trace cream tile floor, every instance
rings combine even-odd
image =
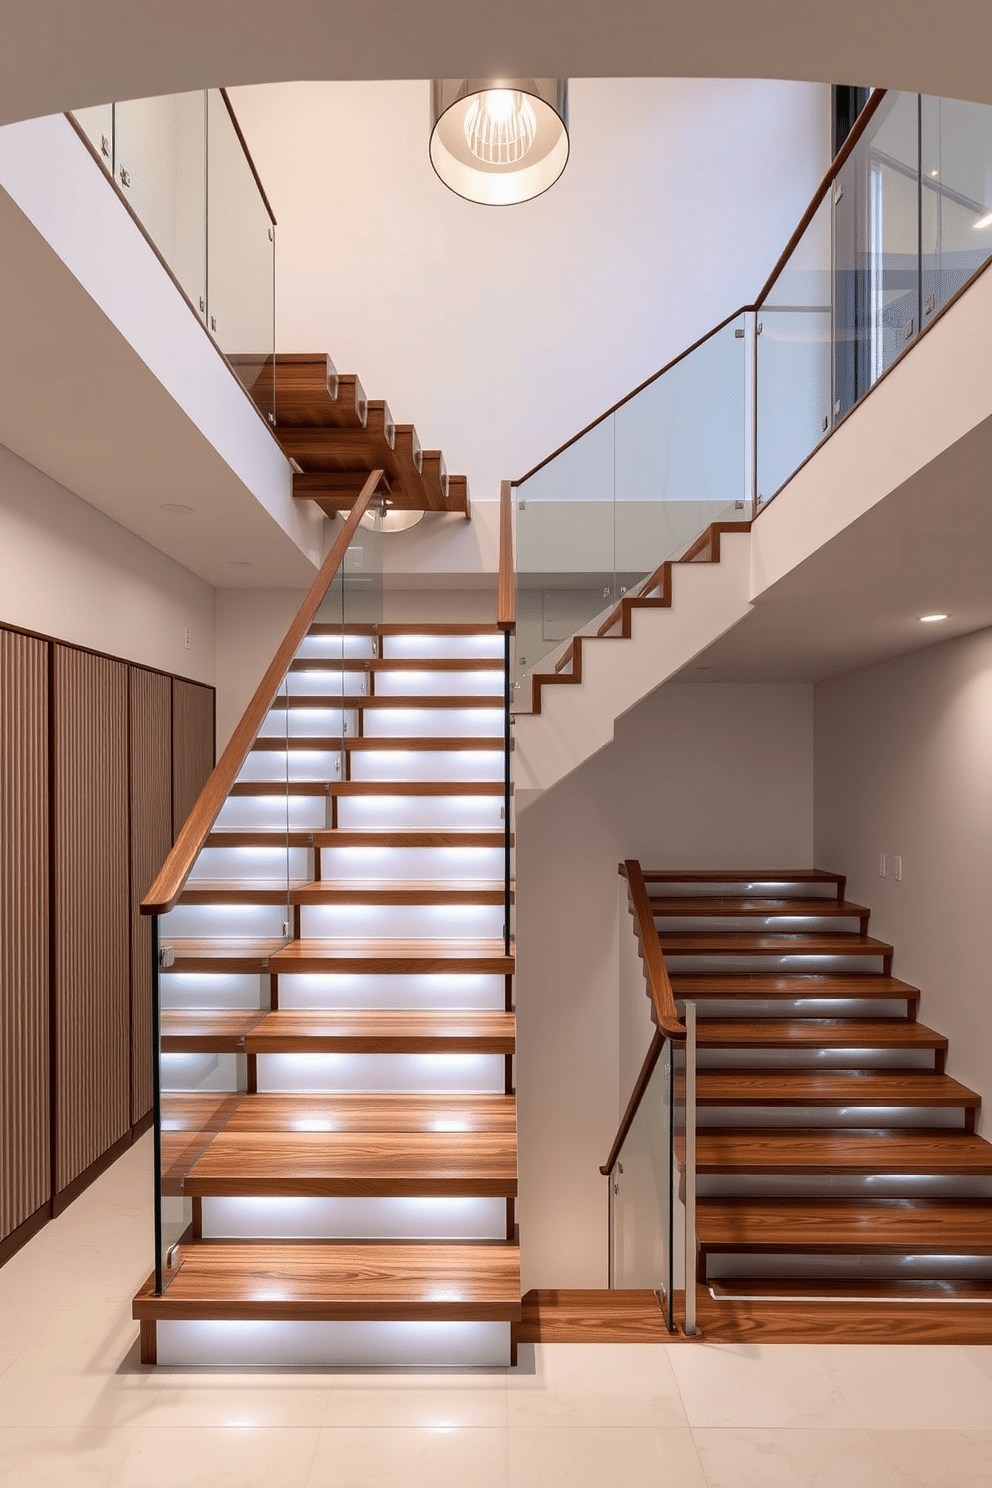
[[[151,1149],[146,1137],[0,1272],[0,1485],[5,1488],[45,1485],[127,1488],[379,1488],[613,1488],[988,1488],[992,1483],[992,1348],[943,1347],[547,1345],[522,1349],[517,1371],[472,1374],[162,1371],[140,1367],[129,1299],[149,1270]]]

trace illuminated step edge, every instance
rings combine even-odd
[[[502,1240],[506,1239],[507,1199],[457,1196],[436,1197],[384,1196],[373,1197],[202,1197],[202,1232],[205,1239],[242,1239],[451,1240]]]
[[[873,1279],[899,1280],[966,1279],[984,1280],[992,1278],[992,1257],[972,1256],[960,1254],[938,1255],[880,1255],[869,1252],[845,1254],[811,1251],[807,1253],[761,1255],[744,1251],[707,1255],[707,1280],[716,1282],[724,1277],[743,1278],[784,1279],[808,1277],[812,1279],[846,1278],[863,1282]]]
[[[257,1088],[260,1093],[321,1093],[375,1091],[502,1094],[505,1088],[505,1056],[501,1054],[387,1054],[282,1053],[257,1055]]]
[[[387,905],[363,904],[300,905],[301,939],[461,941],[496,940],[503,936],[504,904],[468,904]],[[272,904],[179,904],[169,914],[167,936],[178,939],[216,939],[239,938],[278,939],[290,933],[282,927],[293,918],[283,902]]]
[[[422,660],[443,659],[489,659],[502,662],[504,655],[504,641],[502,635],[436,635],[412,634],[386,634],[381,639],[381,652],[384,659]]]
[[[279,978],[279,1006],[289,1010],[368,1008],[482,1010],[503,1010],[505,1003],[505,984],[503,975],[480,973],[317,973],[309,974],[282,974]],[[208,1010],[261,1009],[269,1007],[269,975],[248,973],[161,972],[159,981],[162,1010]]]
[[[441,1368],[508,1367],[510,1362],[510,1322],[484,1321],[233,1321],[165,1319],[157,1321],[157,1361],[160,1366],[254,1366],[291,1367],[324,1366],[397,1368],[404,1367]]]

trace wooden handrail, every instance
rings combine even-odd
[[[371,472],[307,595],[223,753],[201,791],[166,860],[142,902],[141,913],[145,915],[165,914],[175,906],[199,853],[254,742],[291,663],[343,561],[355,531],[383,477],[382,469]]]
[[[653,1035],[646,1055],[629,1099],[606,1163],[600,1167],[600,1172],[607,1176],[611,1173],[622,1149],[665,1042],[661,1033],[657,1029]]]
[[[512,496],[511,481],[502,481],[500,491],[499,569],[498,582],[498,625],[501,630],[513,632],[515,628],[515,585],[512,522]]]
[[[686,1036],[686,1028],[679,1021],[674,996],[657,933],[645,882],[639,861],[626,859],[619,871],[626,877],[652,1006],[652,1017],[662,1036],[676,1040],[683,1040]]]

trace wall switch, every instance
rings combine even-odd
[[[895,881],[901,882],[903,878],[903,860],[901,855],[895,855],[893,859],[894,877]]]
[[[879,858],[879,875],[881,878],[885,878],[887,874],[887,867],[886,856],[883,852]]]
[[[186,625],[184,628],[184,649],[189,650],[191,646],[191,633],[190,626]]]

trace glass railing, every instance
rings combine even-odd
[[[818,190],[780,263],[758,297],[535,469],[514,483],[517,551],[516,710],[529,707],[528,675],[568,664],[567,644],[575,634],[596,634],[621,599],[668,559],[676,558],[715,520],[749,520],[780,491],[805,461],[992,257],[992,106],[880,90],[873,94],[857,125]]]
[[[338,826],[339,785],[350,778],[349,743],[360,734],[359,699],[368,695],[371,661],[377,655],[383,603],[381,510],[378,504],[367,511],[368,526],[359,526],[283,679],[256,738],[190,872],[178,904],[155,919],[156,1135],[156,1287],[166,1290],[181,1259],[181,1241],[202,1235],[199,1159],[236,1114],[244,1096],[257,1088],[257,1055],[252,1048],[252,1034],[276,1002],[273,992],[274,957],[299,935],[300,906],[307,901],[306,886],[319,879],[323,836]]]
[[[275,221],[249,155],[226,91],[214,89],[80,109],[72,116],[197,315],[261,411],[274,420]]]

